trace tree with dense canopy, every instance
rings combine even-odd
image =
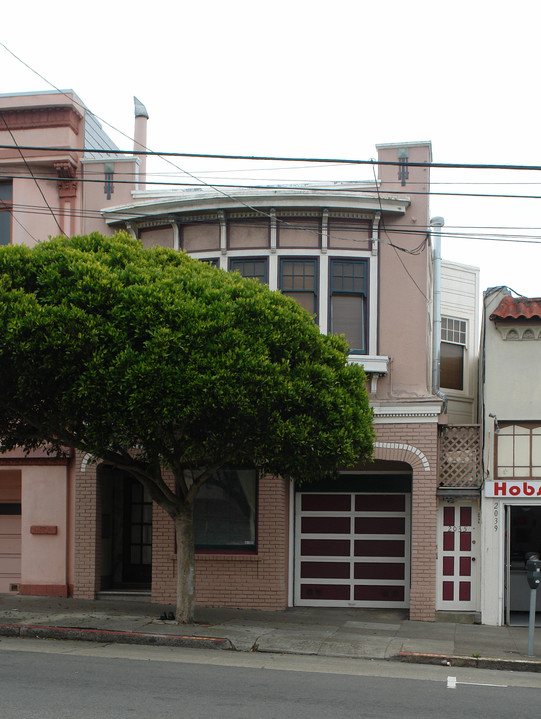
[[[20,446],[28,450],[48,444],[53,451],[74,447],[134,476],[175,522],[178,550],[177,621],[192,621],[195,590],[193,508],[198,489],[212,474],[225,465],[254,467],[301,482],[320,478],[371,457],[373,445],[372,419],[362,368],[347,364],[347,344],[342,337],[322,335],[310,316],[295,301],[235,273],[222,272],[183,253],[161,248],[144,249],[139,242],[122,233],[110,238],[96,233],[88,236],[56,238],[33,247],[15,246],[0,248],[0,439],[2,452]]]

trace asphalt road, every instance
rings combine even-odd
[[[43,719],[68,717],[73,718],[181,717],[187,719],[304,719],[364,717],[371,719],[384,719],[395,716],[401,719],[447,718],[461,716],[495,719],[537,715],[536,702],[541,686],[541,675],[537,674],[460,669],[359,660],[208,651],[200,650],[110,645],[98,646],[84,643],[41,640],[1,639],[0,644],[0,718],[29,717]]]

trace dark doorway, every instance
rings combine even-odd
[[[527,625],[529,617],[530,589],[526,577],[525,561],[529,552],[536,552],[541,553],[541,507],[533,505],[507,505],[506,510],[507,530],[505,578],[506,582],[506,623],[516,625]],[[541,621],[541,592],[537,591],[536,625]]]
[[[151,584],[152,556],[152,501],[140,483],[127,473],[102,464],[99,471],[101,487],[102,506],[101,589],[148,589]]]

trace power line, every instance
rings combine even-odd
[[[317,191],[340,194],[377,194],[376,186],[368,188],[348,187],[346,182],[342,186],[323,184],[307,185],[294,183],[287,185],[273,185],[265,184],[259,185],[234,183],[226,184],[222,183],[211,185],[202,181],[198,184],[194,182],[148,181],[144,184],[160,187],[201,188],[213,189],[219,193],[219,188],[257,190],[282,190],[312,192]],[[429,191],[421,192],[417,191],[387,190],[382,194],[402,197],[419,196],[452,197],[497,199],[512,199],[537,200],[541,199],[541,195],[528,194],[496,193],[448,192]],[[14,175],[0,172],[0,176],[10,177],[17,177],[17,179],[35,179],[45,181],[58,181],[58,177],[44,175],[28,177],[21,174]],[[104,183],[104,178],[88,177],[77,177],[73,179],[82,183]],[[241,199],[222,192],[221,194],[261,214],[266,214],[241,201]],[[126,180],[118,179],[115,172],[114,184],[133,184],[133,180]],[[130,178],[130,173],[122,173]]]
[[[288,157],[274,156],[178,152],[166,151],[139,150],[135,153],[131,150],[117,150],[98,148],[70,148],[72,152],[91,153],[97,153],[113,155],[139,155],[165,157],[188,157],[204,159],[286,162],[296,162],[344,165],[362,165],[399,166],[403,164],[399,160],[393,161],[384,161],[372,159],[366,160],[351,158]],[[487,163],[413,162],[408,160],[407,165],[411,167],[424,167],[444,169],[466,169],[528,171],[541,171],[541,165]],[[46,150],[54,152],[65,152],[66,147],[28,145],[20,148],[24,150]],[[0,145],[0,149],[14,149],[10,145]],[[182,172],[189,174],[186,170],[178,168]],[[109,125],[110,124],[95,115],[99,119]],[[118,132],[122,132],[111,125]],[[84,109],[91,114],[89,110]]]

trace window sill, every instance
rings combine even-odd
[[[363,366],[366,374],[377,373],[378,375],[387,374],[389,358],[388,356],[365,355],[357,354],[350,354],[348,358],[349,363]]]
[[[246,561],[251,562],[258,561],[261,559],[257,553],[229,552],[222,552],[200,553],[196,551],[195,556],[195,561]]]

